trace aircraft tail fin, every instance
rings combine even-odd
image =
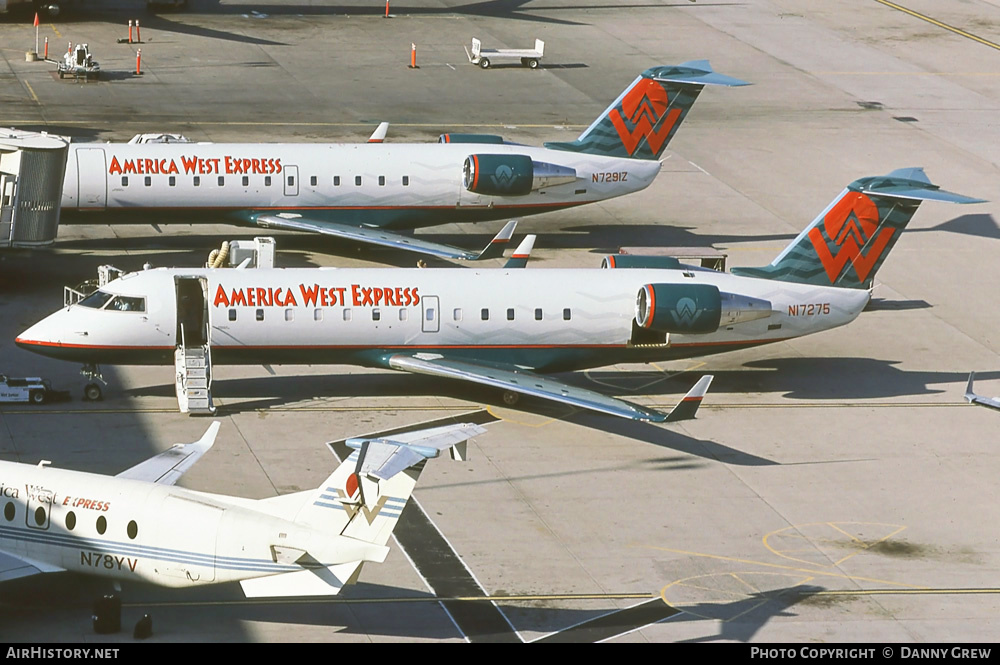
[[[479,254],[471,257],[471,260],[481,260],[497,258],[501,258],[517,226],[517,220],[510,220]]]
[[[875,275],[922,201],[927,200],[966,204],[984,201],[945,191],[930,182],[922,168],[896,169],[885,176],[864,178],[854,181],[788,246],[767,267],[731,268],[732,274],[791,282],[870,290]]]
[[[658,160],[705,85],[743,86],[749,84],[744,81],[716,73],[707,60],[687,61],[679,65],[653,67],[642,72],[616,100],[574,142],[546,142],[547,148],[617,157]]]
[[[503,267],[506,269],[523,268],[527,265],[536,237],[535,235],[531,234],[526,236],[510,256]]]
[[[466,459],[468,439],[485,432],[480,425],[464,423],[397,434],[384,438],[366,438],[348,439],[347,445],[355,450],[302,504],[294,517],[295,521],[328,533],[337,534],[384,547],[410,496],[426,460],[438,456],[442,451],[450,449],[453,459]]]

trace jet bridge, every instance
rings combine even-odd
[[[49,245],[55,240],[58,228],[62,187],[68,153],[69,140],[47,134],[0,128],[0,248],[31,248]]]

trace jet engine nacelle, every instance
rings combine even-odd
[[[534,162],[529,156],[512,154],[472,154],[465,160],[463,170],[463,185],[469,191],[480,194],[498,196],[522,196],[545,187],[574,182],[577,178],[575,169],[542,162]]]
[[[606,269],[682,269],[685,267],[677,258],[666,256],[648,256],[628,254],[615,254],[606,256],[602,259],[601,268]]]
[[[769,317],[771,313],[771,302],[761,299],[719,291],[716,286],[707,284],[647,284],[638,291],[636,306],[636,324],[643,328],[668,333],[705,334],[714,332],[723,326]]]

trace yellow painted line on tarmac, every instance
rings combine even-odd
[[[469,405],[443,406],[439,405],[427,406],[388,406],[320,407],[272,407],[241,410],[237,404],[232,412],[227,408],[222,408],[219,417],[249,413],[285,412],[368,412],[411,411],[465,411],[469,410]],[[178,413],[178,408],[128,408],[106,409],[90,409],[86,408],[53,410],[35,409],[0,409],[0,415],[57,415],[146,413]]]
[[[25,80],[24,84],[27,88],[32,98],[36,104],[40,104],[39,100],[36,95],[32,87],[29,82]]]
[[[926,589],[927,587],[873,578],[851,575],[825,570],[765,562],[748,559],[683,550],[651,545],[637,545],[632,546],[677,554],[757,566],[797,572],[819,577],[831,577],[877,584],[894,587],[917,589]],[[667,602],[665,592],[673,583],[661,588],[661,597]]]
[[[878,3],[909,15],[951,32],[984,45],[995,49],[1000,50],[1000,44],[985,39],[917,12],[887,0],[874,0]]]
[[[61,33],[59,31],[54,24],[49,24],[49,25],[53,31],[56,35],[56,36],[61,38],[63,37]]]
[[[542,594],[442,597],[433,596],[429,597],[348,598],[321,598],[287,599],[277,598],[254,600],[250,599],[221,601],[176,601],[129,603],[123,603],[122,607],[169,607],[266,605],[339,604],[347,605],[360,604],[467,602],[505,602],[611,600],[650,600],[659,597],[658,593],[600,593],[598,594]]]

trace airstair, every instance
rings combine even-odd
[[[214,415],[216,411],[211,394],[211,350],[209,344],[187,346],[182,327],[182,337],[175,350],[175,389],[180,412],[198,415]]]

